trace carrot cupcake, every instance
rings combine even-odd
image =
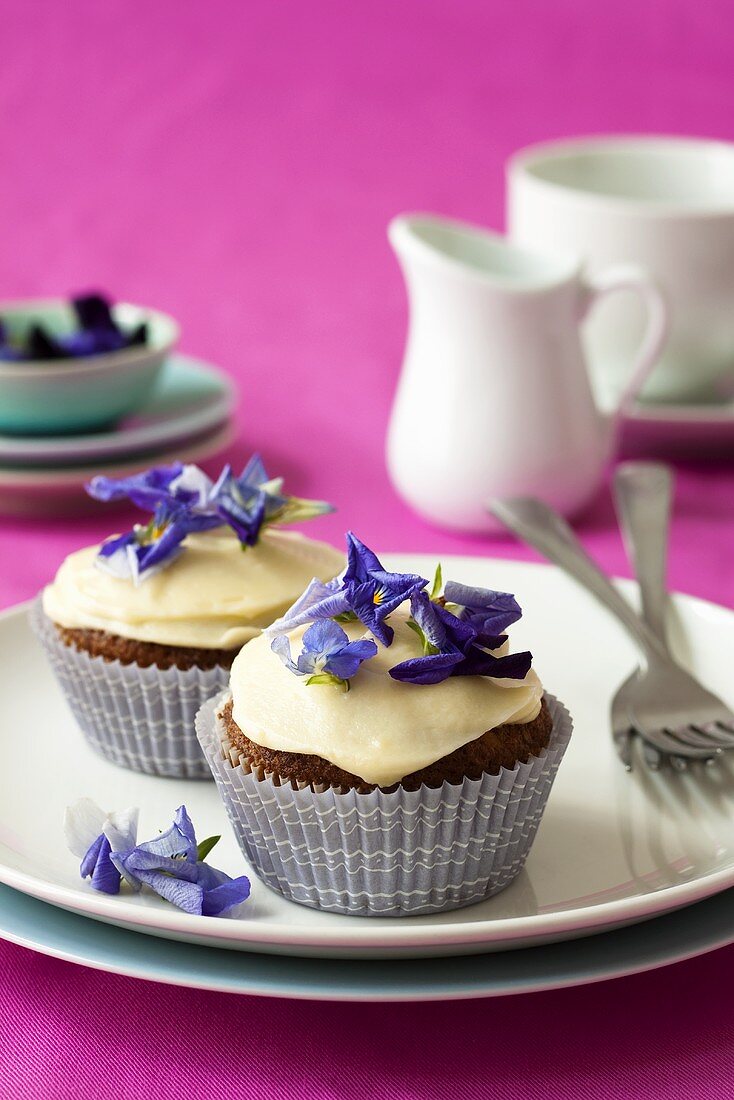
[[[285,496],[280,479],[270,480],[259,457],[255,455],[238,479],[227,466],[215,484],[197,467],[174,464],[125,479],[94,478],[87,490],[100,501],[127,498],[151,515],[147,523],[69,555],[34,607],[33,623],[71,707],[91,746],[115,763],[152,774],[193,778],[211,777],[194,735],[193,719],[200,704],[227,684],[230,667],[239,649],[279,617],[311,578],[330,579],[343,567],[343,557],[332,547],[279,527],[332,510],[328,504]]]
[[[204,705],[197,718],[197,732],[244,855],[266,884],[302,904],[342,913],[398,915],[452,909],[481,900],[506,887],[523,867],[572,729],[565,708],[545,692],[532,666],[531,653],[509,653],[505,630],[522,616],[513,595],[448,582],[443,588],[439,569],[432,587],[420,575],[388,573],[373,553],[350,532],[347,571],[330,583],[312,582],[288,612],[239,654],[232,666],[229,690]]]

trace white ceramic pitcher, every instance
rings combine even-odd
[[[418,513],[438,524],[458,530],[478,532],[496,530],[499,524],[485,511],[488,500],[509,495],[536,495],[570,516],[582,508],[597,492],[615,445],[618,420],[640,388],[659,355],[667,330],[666,308],[659,290],[641,268],[617,265],[585,280],[575,257],[529,252],[488,231],[427,215],[398,216],[387,231],[406,279],[410,314],[405,356],[388,432],[387,465],[396,490]],[[639,292],[647,308],[647,326],[635,358],[629,365],[629,380],[614,413],[604,414],[595,403],[580,340],[580,324],[599,297],[622,288]]]

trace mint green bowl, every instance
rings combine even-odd
[[[149,395],[165,361],[179,338],[179,326],[171,317],[158,311],[126,303],[119,303],[111,308],[116,321],[125,329],[132,329],[142,322],[148,324],[148,342],[144,345],[84,358],[55,361],[0,362],[0,432],[15,434],[60,434],[91,431],[113,424],[140,407]],[[49,331],[60,334],[74,331],[76,324],[70,303],[60,301],[0,302],[0,316],[11,338],[21,338],[32,322],[41,321]]]

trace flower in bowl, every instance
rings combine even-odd
[[[89,294],[67,301],[0,302],[0,431],[18,434],[53,434],[90,431],[113,424],[140,407],[152,389],[166,359],[178,340],[179,330],[175,321],[164,313],[125,303],[111,304],[100,294]]]

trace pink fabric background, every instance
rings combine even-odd
[[[93,284],[173,312],[184,324],[183,349],[224,365],[242,385],[240,455],[259,447],[297,491],[331,498],[341,509],[317,528],[337,540],[347,524],[379,548],[533,556],[507,540],[465,540],[430,529],[406,512],[387,483],[382,456],[384,431],[402,348],[406,310],[401,281],[385,240],[385,224],[397,211],[420,207],[501,227],[504,159],[517,146],[548,137],[607,130],[688,133],[734,138],[734,34],[727,0],[624,0],[602,5],[578,0],[371,0],[370,4],[151,0],[147,4],[5,0],[1,8],[0,123],[0,295],[62,294]],[[497,1001],[427,1006],[318,1006],[189,992],[94,973],[0,943],[0,1097],[344,1096],[721,1097],[732,1095],[734,948],[666,971],[590,988]],[[675,586],[734,605],[734,467],[701,464],[681,469],[670,571]],[[62,523],[0,521],[0,605],[32,596],[67,552],[106,533],[104,519]],[[629,573],[606,494],[581,524],[582,537],[608,569]]]

